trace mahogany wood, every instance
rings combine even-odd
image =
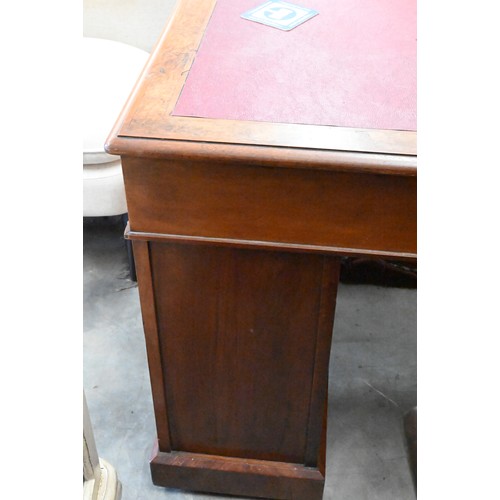
[[[182,452],[163,453],[159,452],[151,462],[153,482],[158,485],[168,484],[174,487],[183,489],[206,490],[217,493],[265,498],[303,500],[321,500],[323,496],[324,480],[323,474],[316,470],[302,465],[249,459],[230,458]]]
[[[129,215],[126,237],[133,241],[159,444],[150,463],[154,484],[201,491],[269,498],[318,500],[322,497],[325,469],[328,369],[340,256],[353,255],[415,261],[416,257],[416,133],[409,132],[176,117],[170,115],[194,58],[216,0],[181,0],[105,144],[108,152],[121,155]]]
[[[408,258],[416,255],[416,177],[372,174],[357,174],[317,170],[268,168],[252,165],[240,165],[237,169],[230,165],[187,161],[151,160],[123,157],[122,164],[127,192],[127,201],[132,232],[177,235],[316,246],[343,253],[341,249],[347,249],[362,254],[368,251],[373,255]]]
[[[148,242],[140,241],[133,241],[133,246],[135,258],[136,270],[138,278],[139,292],[148,361],[152,391],[156,424],[158,437],[162,444],[162,451],[170,451],[171,447],[168,425],[168,416],[165,398],[164,383],[162,373],[162,363],[160,355],[160,341],[158,333],[158,325],[155,307],[154,293],[152,279],[152,271],[150,262],[149,247]]]
[[[151,463],[154,484],[206,491],[276,498],[320,499],[324,481],[325,461],[327,380],[335,301],[341,259],[332,256],[179,243],[175,242],[134,240],[146,338],[158,432],[158,450]]]
[[[151,265],[154,270],[154,289],[159,299],[157,306],[161,358],[169,418],[171,449],[207,454],[316,465],[321,434],[333,317],[339,262],[337,258],[314,255],[156,242],[150,244]],[[160,450],[165,451],[160,437]]]
[[[237,165],[246,164],[284,168],[317,169],[352,173],[370,173],[411,176],[416,177],[416,157],[405,155],[388,155],[355,151],[319,150],[312,149],[267,147],[247,145],[181,141],[167,139],[156,140],[114,136],[106,145],[106,149],[109,153],[150,159],[167,158],[171,160],[192,161],[208,161],[212,164],[220,163]]]

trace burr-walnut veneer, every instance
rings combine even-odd
[[[107,152],[121,155],[129,215],[126,237],[133,241],[158,436],[151,463],[153,483],[178,488],[267,498],[317,500],[322,498],[325,471],[328,371],[340,257],[358,255],[404,260],[416,260],[416,131],[366,128],[179,115],[175,108],[196,57],[215,8],[223,8],[228,2],[181,0],[178,5],[107,141]],[[261,30],[262,36],[281,36],[271,28],[241,20],[244,30]],[[321,14],[294,30],[314,29],[313,22],[322,23]],[[241,1],[241,13],[254,3]]]

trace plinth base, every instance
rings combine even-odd
[[[157,452],[150,464],[153,482],[156,486],[165,486],[187,490],[243,496],[289,500],[322,500],[325,478],[318,469],[297,464],[199,454],[178,451],[169,453]]]

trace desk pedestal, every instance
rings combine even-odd
[[[151,465],[154,484],[186,489],[270,498],[315,500],[322,498],[324,481],[328,368],[339,267],[338,258],[321,255],[161,241],[134,240],[136,258],[159,440]]]
[[[158,439],[151,465],[154,484],[225,494],[293,500],[320,500],[324,484],[328,369],[340,256],[416,260],[416,134],[414,126],[414,1],[401,2],[397,9],[380,9],[380,2],[362,2],[363,9],[353,9],[350,1],[343,7],[372,34],[368,50],[351,43],[351,25],[328,0],[321,1],[320,15],[287,33],[240,19],[240,2],[181,0],[107,141],[106,152],[121,156],[130,225],[127,236],[133,241],[151,381]],[[339,73],[323,60],[328,51],[339,61]],[[216,110],[215,116],[191,105],[196,99]],[[235,80],[230,80],[231,56],[236,63]],[[301,52],[288,51],[291,36]],[[258,71],[239,71],[253,61]],[[339,115],[349,116],[349,123],[338,122]],[[353,71],[345,73],[347,55]],[[267,113],[265,117],[253,113],[256,107]],[[262,63],[280,58],[277,65]],[[318,50],[307,49],[313,40]],[[345,102],[354,97],[354,108]],[[316,92],[315,82],[324,82]]]
[[[321,500],[324,485],[328,369],[341,255],[350,249],[359,254],[370,253],[361,246],[375,242],[379,248],[411,249],[413,239],[414,177],[348,173],[344,172],[195,161],[122,157],[130,222],[127,237],[133,241],[156,420],[158,443],[151,465],[154,484],[177,488],[254,497],[301,500]]]

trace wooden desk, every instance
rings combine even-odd
[[[121,155],[130,221],[126,236],[133,240],[158,437],[151,464],[154,484],[194,490],[269,498],[313,500],[323,498],[328,372],[340,256],[355,255],[415,261],[416,257],[416,131],[399,129],[390,113],[366,114],[393,128],[386,129],[317,123],[324,103],[314,110],[314,91],[303,97],[311,100],[299,125],[292,114],[279,114],[281,122],[269,121],[267,104],[255,112],[265,113],[252,120],[252,111],[235,104],[231,77],[228,52],[234,60],[254,64],[256,51],[245,51],[249,45],[232,43],[230,37],[256,33],[263,46],[271,47],[283,32],[234,17],[215,68],[213,55],[220,24],[235,3],[239,14],[259,3],[245,2],[183,0],[179,3],[107,142],[107,152]],[[299,38],[331,20],[326,0],[312,0],[307,4],[321,14],[285,35]],[[280,84],[271,77],[258,81],[257,90]],[[345,113],[344,120],[362,120],[363,108],[352,104],[361,114]],[[377,109],[398,107],[390,100],[376,104]],[[221,99],[221,106],[205,106],[196,96],[210,104]],[[207,90],[200,96],[200,80]],[[224,116],[210,115],[220,109]]]

